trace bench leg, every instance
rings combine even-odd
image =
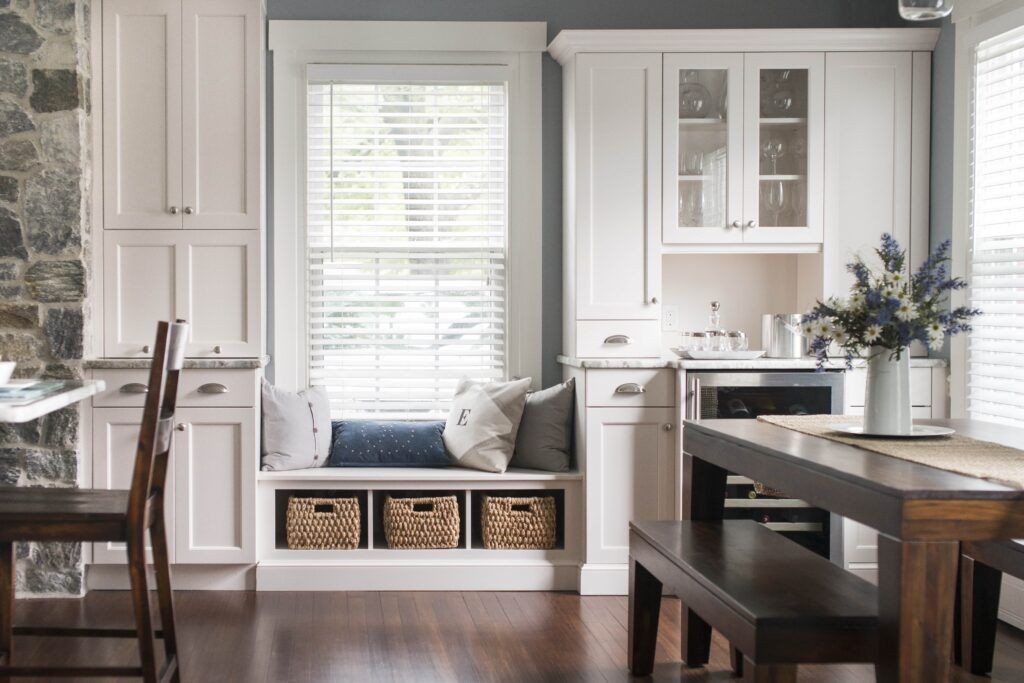
[[[662,583],[631,557],[629,563],[628,636],[628,655],[629,669],[635,676],[647,676],[653,672],[662,592]]]
[[[963,668],[978,676],[991,672],[993,662],[1002,573],[994,568],[961,554],[960,565],[961,576],[960,595],[960,657]]]
[[[743,666],[744,656],[736,647],[730,645],[730,667],[734,676],[738,678],[742,678],[744,674]]]
[[[703,666],[709,663],[712,633],[712,627],[695,613],[682,604],[681,611],[681,656],[686,665],[694,668]]]
[[[742,669],[744,673],[743,683],[796,683],[797,665],[758,665],[748,658],[743,657]]]

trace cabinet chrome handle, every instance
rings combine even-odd
[[[747,222],[745,227],[748,229],[753,229],[757,227],[758,227],[758,225],[757,221],[752,220]]]
[[[673,430],[674,426],[670,423],[667,423],[663,425],[663,430],[667,432]]]
[[[180,423],[176,426],[176,430],[182,432],[186,431],[186,425],[182,423]]]
[[[185,208],[184,206],[183,212],[188,215],[192,215],[194,213],[194,209],[190,206],[186,206]]]
[[[170,206],[168,210],[169,210],[169,213],[173,215],[177,215],[179,212],[179,208],[176,206]]]
[[[216,345],[213,349],[213,353],[218,354],[222,352],[221,346],[220,345]]]
[[[742,222],[738,220],[736,220],[731,223],[731,228],[738,229],[742,227]]]
[[[129,383],[122,386],[119,391],[124,394],[146,394],[149,390],[147,385],[140,383]]]
[[[621,334],[615,334],[605,338],[603,344],[628,344],[632,343],[631,337]]]
[[[210,394],[224,394],[229,393],[229,389],[224,385],[220,383],[207,383],[200,386],[197,390],[199,393]]]
[[[147,354],[150,353],[150,349],[151,350],[149,345],[144,345],[142,348],[142,352]]]
[[[701,417],[701,383],[699,378],[693,378],[691,383],[690,400],[690,420],[699,420]]]
[[[643,394],[646,390],[644,386],[634,382],[628,382],[619,385],[615,390],[615,394]]]

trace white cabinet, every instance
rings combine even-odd
[[[93,410],[92,454],[93,488],[128,490],[130,486],[133,471],[142,412],[140,407],[127,408],[102,408]],[[126,545],[120,541],[93,544],[93,561],[98,564],[126,563]],[[165,500],[165,514],[168,522],[173,519],[174,507],[173,477],[169,475]],[[169,532],[168,541],[171,557],[175,554],[173,532]],[[147,549],[150,547],[147,535]],[[151,561],[148,552],[146,560]]]
[[[181,228],[182,213],[170,213],[170,206],[182,206],[182,125],[181,0],[157,0],[141,3],[136,0],[106,0],[103,4],[103,197],[104,228]]]
[[[239,357],[259,355],[261,347],[259,303],[260,281],[260,233],[256,231],[105,231],[104,236],[104,354],[113,357],[143,357],[151,355],[153,331],[158,320],[183,319],[190,323],[190,339],[185,353],[191,357]]]
[[[824,164],[823,123],[824,95],[824,57],[822,53],[696,53],[664,55],[663,102],[663,241],[668,244],[732,244],[820,243],[823,236],[821,194]]]
[[[661,56],[654,54],[580,54],[575,66],[574,87],[569,93],[567,132],[572,138],[568,145],[567,190],[575,195],[575,215],[568,218],[575,240],[568,253],[576,275],[567,312],[577,320],[650,320],[660,318],[658,299],[661,282],[660,238],[658,228],[660,201],[659,169],[661,154],[660,98]]]
[[[244,564],[255,562],[255,474],[258,457],[258,406],[252,388],[255,384],[254,372],[237,370],[217,371],[185,370],[181,382],[172,451],[168,470],[165,506],[171,562],[178,564]],[[97,371],[96,377],[114,382],[100,402],[126,406],[92,408],[92,467],[94,488],[126,490],[130,487],[145,393],[121,391],[122,386],[144,384],[148,371],[138,370]],[[98,564],[123,564],[126,560],[124,543],[96,543],[93,547],[93,561]],[[213,381],[229,389],[225,394],[196,393],[192,387]],[[245,407],[220,407],[229,395],[231,402]]]
[[[103,227],[109,229],[258,229],[260,225],[261,10],[256,0],[109,0],[103,3]]]
[[[927,174],[928,156],[930,53],[893,52],[849,53],[826,54],[826,79],[825,136],[826,140],[825,237],[823,257],[824,295],[847,296],[853,278],[844,268],[856,253],[871,258],[883,232],[891,233],[910,253],[910,263],[922,259],[927,248],[928,194],[927,183],[914,183],[916,175]]]
[[[635,520],[673,519],[675,503],[674,487],[676,459],[674,455],[676,413],[673,408],[657,407],[600,407],[587,409],[586,443],[587,455],[586,487],[587,491],[587,524],[586,563],[624,565],[628,560],[628,524]]]
[[[182,408],[176,412],[175,465],[176,496],[174,522],[176,540],[175,563],[250,563],[255,561],[255,516],[254,512],[256,453],[255,432],[256,408]]]

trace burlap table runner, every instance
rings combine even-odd
[[[1024,451],[991,442],[983,441],[956,434],[943,437],[908,439],[869,438],[852,436],[835,430],[838,425],[861,424],[862,418],[854,416],[828,415],[785,416],[758,416],[758,420],[803,433],[824,438],[882,454],[969,476],[986,479],[1024,489]]]

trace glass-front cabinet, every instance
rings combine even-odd
[[[824,56],[820,53],[745,53],[667,54],[664,59],[664,172],[663,241],[668,244],[789,243],[819,243],[822,238]]]

